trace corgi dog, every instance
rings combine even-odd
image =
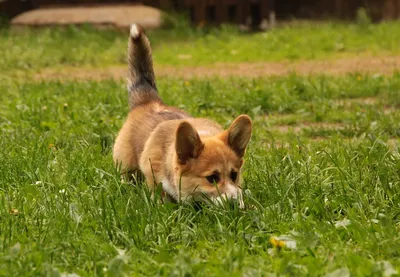
[[[244,207],[242,197],[241,180],[240,176],[244,155],[252,133],[252,122],[249,116],[241,115],[235,119],[226,131],[219,124],[207,119],[192,117],[182,110],[164,104],[158,93],[155,81],[150,43],[141,26],[133,24],[130,29],[130,35],[128,45],[128,61],[129,65],[128,88],[130,112],[116,139],[113,152],[114,161],[124,175],[138,174],[145,177],[149,189],[154,193],[157,185],[162,184],[163,194],[176,201],[203,201],[210,200],[215,203],[221,203],[225,200],[233,199],[239,202],[239,207]]]

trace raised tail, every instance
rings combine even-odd
[[[145,104],[156,101],[161,103],[161,100],[158,94],[155,82],[155,77],[153,67],[151,48],[150,43],[146,35],[145,35],[142,27],[136,24],[132,24],[130,30],[130,34],[128,46],[128,60],[129,66],[128,85],[129,101],[130,109]]]

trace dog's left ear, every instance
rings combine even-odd
[[[251,136],[252,130],[252,122],[249,116],[245,115],[241,115],[235,119],[227,131],[227,143],[241,159],[244,156],[246,148]]]
[[[196,130],[190,123],[186,122],[182,122],[178,127],[176,134],[176,138],[175,147],[177,155],[179,161],[182,165],[187,163],[190,159],[197,158],[203,150],[204,146]]]

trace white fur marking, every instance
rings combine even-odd
[[[130,33],[131,37],[135,39],[138,38],[139,34],[140,34],[139,31],[138,26],[136,24],[132,24],[130,29]]]
[[[211,135],[211,133],[209,131],[205,130],[199,130],[198,132],[199,136],[204,136]]]
[[[170,181],[169,183],[168,179],[164,178],[162,181],[162,186],[165,192],[171,196],[176,199],[176,195],[177,195],[173,186],[171,186]]]

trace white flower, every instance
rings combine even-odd
[[[382,276],[386,277],[390,277],[398,274],[398,272],[392,265],[389,261],[378,261],[375,266],[377,266],[382,272]]]
[[[339,269],[338,269],[332,272],[325,275],[325,277],[350,277],[350,273],[348,269],[346,268],[341,268]]]
[[[61,272],[60,277],[80,277],[80,276],[74,273],[62,273]]]
[[[335,228],[340,229],[344,229],[351,224],[351,221],[345,218],[346,219],[344,219],[340,221],[336,221],[335,224]]]

